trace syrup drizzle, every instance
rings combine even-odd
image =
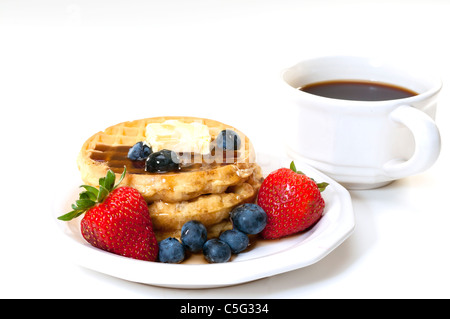
[[[116,146],[103,144],[97,144],[90,154],[90,158],[95,161],[107,164],[112,171],[119,174],[123,172],[123,167],[126,166],[129,173],[134,174],[160,174],[158,173],[152,173],[145,171],[145,160],[139,161],[130,160],[128,157],[128,151],[133,146],[119,145]],[[220,162],[216,160],[214,148],[209,155],[202,155],[194,153],[180,153],[180,172],[197,171],[209,169],[223,165],[236,164],[240,155],[239,151],[231,151],[224,152]]]

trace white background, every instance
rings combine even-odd
[[[0,260],[0,297],[5,298],[371,298],[450,298],[450,210],[448,206],[449,171],[449,118],[450,49],[448,43],[450,31],[450,2],[442,0],[371,1],[281,0],[149,0],[145,1],[55,0],[32,1],[0,0],[0,134],[2,141],[1,153]],[[118,122],[160,115],[187,115],[213,118],[238,127],[250,136],[258,150],[276,152],[289,128],[283,128],[282,95],[281,70],[307,57],[340,53],[393,55],[426,63],[440,71],[445,86],[440,95],[436,122],[440,126],[443,145],[440,160],[425,173],[400,180],[382,189],[351,192],[357,224],[354,234],[331,254],[312,266],[235,287],[201,290],[168,289],[128,282],[79,267],[63,253],[54,221],[50,218],[52,203],[62,178],[78,175],[75,160],[82,143],[92,134]]]

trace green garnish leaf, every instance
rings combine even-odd
[[[329,184],[330,183],[323,182],[321,183],[317,183],[313,178],[309,177],[309,178],[315,182],[320,192],[323,192]],[[290,169],[295,172],[299,174],[306,175],[302,172],[300,171],[297,171],[294,161],[293,160],[290,164]]]
[[[78,210],[74,210],[64,215],[58,217],[59,220],[65,221],[69,221],[80,216],[83,212]]]
[[[297,170],[295,164],[293,160],[290,164],[290,169],[295,172],[302,175],[306,175],[302,172]]]
[[[116,189],[123,180],[126,174],[126,166],[124,166],[124,170],[120,178],[119,179],[118,183],[114,186],[113,190]]]
[[[103,177],[99,179],[99,186],[105,187],[105,183],[106,179],[107,178]]]
[[[330,183],[323,182],[321,183],[316,183],[321,193],[322,192],[323,192],[329,184]]]
[[[114,172],[110,170],[107,172],[106,176],[99,179],[99,188],[87,185],[81,185],[80,187],[86,189],[79,194],[79,199],[75,203],[71,205],[72,210],[68,213],[58,217],[59,220],[65,221],[69,221],[83,214],[88,210],[94,206],[98,204],[103,202],[112,190],[116,189],[123,180],[126,174],[126,167],[124,167],[124,170],[117,184],[114,186],[116,177]]]
[[[97,198],[98,194],[98,189],[92,186],[86,185],[82,185],[79,187],[82,187],[86,189],[86,191],[92,194]]]
[[[104,186],[100,185],[99,188],[98,196],[97,197],[97,201],[98,203],[102,203],[104,200],[109,194],[109,192]]]
[[[97,200],[97,194],[91,193],[93,192],[86,191],[81,193],[80,194],[80,199],[83,199],[95,201]]]
[[[96,203],[95,201],[88,199],[80,199],[76,201],[76,206],[77,204],[78,209],[82,210],[84,209],[88,209],[95,205]]]
[[[114,189],[115,179],[116,178],[114,173],[110,170],[107,173],[106,177],[104,181],[104,185],[103,185],[108,191],[109,192]]]
[[[297,172],[297,170],[294,162],[293,160],[290,164],[290,169],[295,172]]]
[[[89,200],[90,198],[89,199],[89,194],[87,192],[83,192],[79,194],[79,198],[81,199],[85,199]]]

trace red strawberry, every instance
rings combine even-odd
[[[158,254],[158,244],[153,229],[147,205],[143,197],[136,189],[129,187],[118,187],[125,175],[125,169],[120,180],[114,187],[115,175],[112,171],[108,171],[107,176],[100,179],[99,189],[86,185],[80,186],[87,190],[81,193],[80,197],[72,207],[73,211],[57,218],[66,222],[85,213],[81,223],[81,232],[86,241],[95,247],[123,256],[148,261],[155,261]]]
[[[307,229],[319,221],[322,216],[325,205],[321,193],[328,184],[326,183],[316,184],[315,181],[300,172],[296,171],[294,163],[292,161],[291,169],[283,168],[277,170],[268,175],[262,184],[258,196],[258,205],[262,207],[268,216],[267,225],[261,234],[264,239],[272,239],[279,238],[300,232]]]

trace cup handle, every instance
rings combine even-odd
[[[395,159],[384,164],[383,169],[388,176],[394,179],[401,178],[416,174],[424,171],[434,164],[439,156],[441,145],[440,135],[439,130],[432,118],[422,111],[408,105],[401,105],[391,112],[390,117],[393,121],[408,128],[412,132],[415,142],[415,152],[409,160],[403,160]]]

